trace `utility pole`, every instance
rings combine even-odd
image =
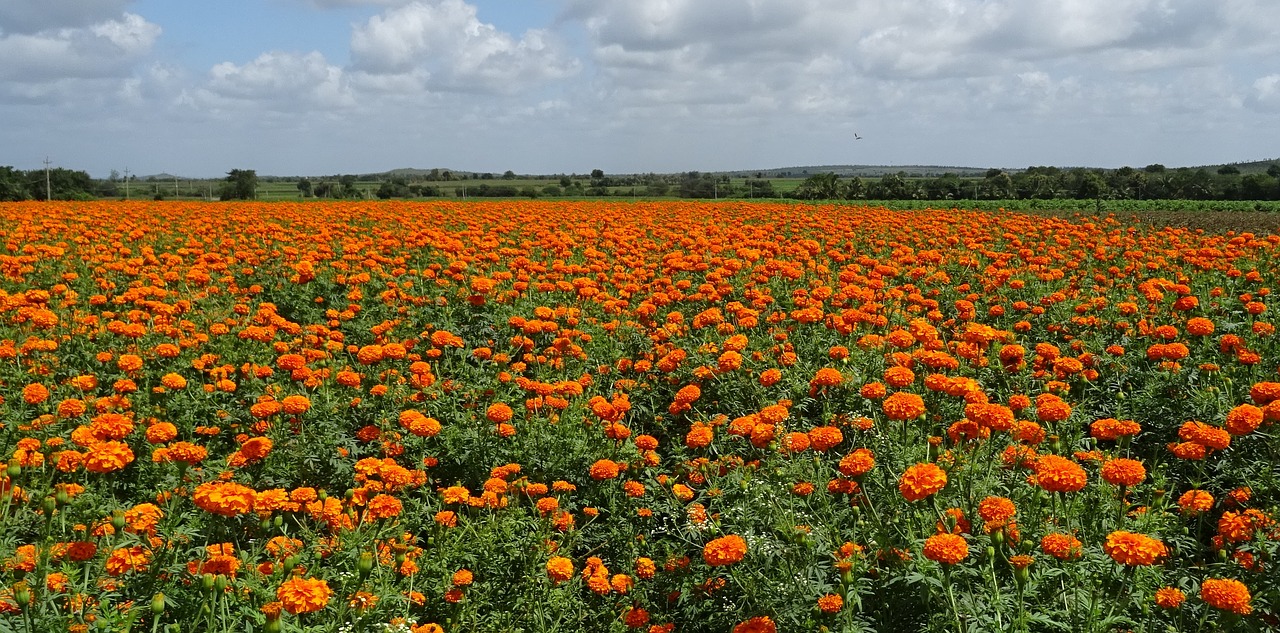
[[[46,182],[46,202],[50,201],[51,197],[50,172],[50,161],[48,157],[44,159]]]
[[[125,199],[128,200],[129,198],[129,169],[126,167],[124,170],[125,195]]]

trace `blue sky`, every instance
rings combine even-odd
[[[114,169],[201,177],[240,167],[278,175],[364,173],[406,167],[528,173],[734,170],[809,164],[943,164],[977,166],[1201,164],[1280,157],[1280,45],[1270,25],[1280,24],[1280,3],[1271,0],[943,0],[570,0],[0,0],[0,164],[34,169],[47,154],[55,164],[102,176]]]

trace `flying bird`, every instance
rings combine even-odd
[[[863,138],[860,136],[855,132],[854,134],[855,140],[860,140]]]

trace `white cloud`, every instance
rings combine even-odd
[[[414,2],[388,10],[355,27],[351,40],[353,68],[370,75],[416,75],[427,79],[430,90],[511,93],[548,81],[568,77],[578,72],[581,63],[567,55],[552,33],[541,30],[527,30],[519,39],[478,19],[476,7],[459,0],[441,0],[437,2]]]
[[[1257,79],[1252,85],[1253,91],[1246,102],[1255,109],[1276,111],[1280,110],[1280,74],[1272,74]]]
[[[161,33],[161,27],[135,14],[126,13],[117,19],[97,23],[86,27],[64,28],[37,32],[0,35],[0,79],[23,82],[40,83],[68,78],[88,78],[126,75],[134,63],[148,54]]]
[[[354,98],[348,86],[341,68],[331,64],[318,52],[303,54],[279,52],[268,52],[243,65],[224,62],[214,66],[209,73],[209,80],[201,94],[207,103],[225,105],[227,101],[240,101],[261,104],[273,109],[284,110],[300,110],[317,107],[329,109],[340,109],[354,105]]]

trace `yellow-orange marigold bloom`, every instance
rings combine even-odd
[[[905,392],[897,392],[888,396],[882,403],[883,411],[888,419],[898,421],[913,420],[918,418],[925,413],[926,409],[922,398],[916,394]]]
[[[943,489],[947,483],[947,474],[934,463],[919,463],[907,468],[901,477],[899,483],[899,489],[903,497],[909,501],[917,501],[928,497]]]
[[[553,582],[558,583],[570,580],[574,574],[574,567],[571,559],[564,557],[556,556],[550,558],[546,564],[545,568],[548,576]]]
[[[839,612],[842,608],[844,604],[843,599],[837,594],[827,594],[818,598],[817,605],[820,611],[830,614]]]
[[[1250,592],[1245,584],[1233,579],[1222,579],[1210,578],[1202,581],[1200,595],[1203,600],[1212,607],[1242,615],[1246,615],[1252,612]]]
[[[1263,408],[1248,404],[1242,404],[1232,409],[1228,414],[1224,425],[1228,433],[1232,435],[1245,435],[1257,430],[1262,423],[1264,418]]]
[[[1131,566],[1140,566],[1151,565],[1169,554],[1166,546],[1159,540],[1145,535],[1123,531],[1115,531],[1108,535],[1103,547],[1105,552],[1114,560],[1121,564]]]
[[[401,512],[403,507],[402,502],[398,499],[389,495],[383,494],[379,494],[369,501],[366,510],[365,516],[370,519],[379,519],[392,518],[398,516]]]
[[[26,386],[22,389],[23,400],[26,404],[33,405],[40,404],[47,400],[50,394],[49,390],[43,385],[39,383],[34,383]]]
[[[134,461],[134,454],[128,445],[117,441],[105,441],[92,444],[85,456],[84,467],[90,472],[105,474],[121,470]]]
[[[496,424],[510,422],[513,417],[513,412],[512,408],[504,403],[498,403],[491,404],[486,410],[486,418],[491,422]]]
[[[1182,514],[1193,515],[1205,512],[1211,509],[1214,503],[1214,498],[1211,493],[1203,490],[1194,490],[1189,490],[1179,497],[1177,502]]]
[[[1180,589],[1169,586],[1158,589],[1155,594],[1154,599],[1157,606],[1166,609],[1177,609],[1185,600],[1185,595]]]
[[[1082,553],[1082,543],[1072,535],[1058,533],[1050,533],[1043,537],[1040,544],[1045,553],[1061,560],[1068,560],[1080,557]]]
[[[808,432],[808,436],[811,446],[815,451],[824,452],[833,448],[843,442],[843,434],[838,427],[830,426],[822,426],[813,428]]]
[[[703,557],[709,566],[721,566],[733,564],[742,560],[747,552],[747,546],[745,540],[739,535],[728,535],[711,541],[704,546]]]
[[[171,390],[180,390],[186,387],[187,381],[184,377],[176,373],[166,373],[161,379],[161,383],[167,388]]]
[[[979,503],[978,513],[984,522],[984,530],[989,533],[1006,525],[1016,514],[1017,509],[1013,501],[1005,497],[993,496],[988,496]]]
[[[776,633],[777,629],[776,625],[769,616],[757,616],[736,625],[731,633]]]
[[[252,512],[256,499],[256,492],[251,488],[232,482],[208,482],[196,487],[192,495],[193,502],[200,508],[212,513],[224,516],[231,517]]]
[[[1072,410],[1070,405],[1057,396],[1052,394],[1042,394],[1036,397],[1036,414],[1038,419],[1043,422],[1057,422],[1067,419],[1070,415]]]
[[[118,548],[110,554],[105,564],[105,569],[110,576],[118,576],[131,571],[145,571],[151,560],[151,551],[139,546],[134,546],[129,548]]]
[[[290,395],[281,400],[282,409],[286,414],[297,415],[307,412],[311,406],[311,402],[307,397],[299,395]]]
[[[1101,469],[1101,476],[1107,482],[1117,486],[1136,486],[1146,479],[1146,469],[1140,461],[1123,458],[1108,460]]]
[[[838,467],[841,473],[846,477],[855,478],[859,477],[870,471],[875,465],[874,453],[870,450],[865,448],[859,448],[842,458],[839,463]]]
[[[117,367],[122,371],[129,373],[139,371],[143,366],[143,359],[136,355],[126,354],[119,357],[117,361]]]
[[[602,459],[593,463],[588,471],[593,480],[606,480],[616,478],[620,472],[620,465],[608,459]]]
[[[453,574],[451,580],[452,584],[459,587],[471,585],[475,577],[470,570],[465,569],[461,569]]]
[[[277,591],[277,599],[282,603],[283,609],[292,614],[311,613],[322,609],[327,606],[332,595],[332,591],[324,580],[320,579],[306,578],[295,576],[283,582]]]
[[[1054,455],[1044,455],[1037,459],[1034,467],[1037,485],[1049,492],[1075,492],[1083,489],[1087,482],[1087,475],[1080,465],[1069,459]]]
[[[915,379],[915,375],[910,368],[900,366],[895,366],[885,369],[883,376],[884,381],[889,387],[901,388],[913,383]]]
[[[944,532],[936,534],[926,539],[923,551],[926,558],[938,562],[948,564],[956,564],[967,558],[969,551],[967,543],[963,536]]]
[[[145,435],[148,442],[155,444],[159,444],[168,442],[174,439],[177,435],[177,429],[174,424],[167,422],[159,422],[148,427]]]
[[[714,437],[714,431],[711,426],[703,422],[694,422],[691,426],[690,431],[686,434],[685,445],[690,448],[704,448],[710,445]]]

